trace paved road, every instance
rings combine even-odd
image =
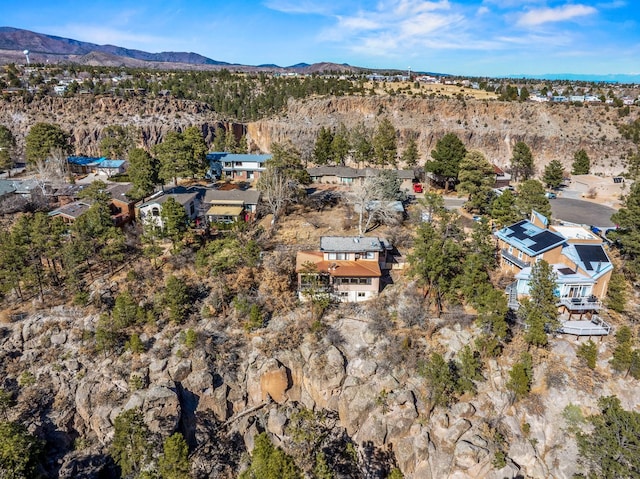
[[[579,224],[592,225],[605,228],[616,226],[609,218],[616,210],[610,207],[589,201],[567,198],[558,198],[550,200],[552,210],[553,218]]]

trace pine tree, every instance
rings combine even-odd
[[[166,438],[163,443],[163,452],[158,461],[158,472],[161,479],[188,479],[191,477],[190,472],[190,466],[188,456],[188,446],[182,434],[178,433],[174,434]]]
[[[190,297],[188,285],[182,280],[173,275],[170,275],[166,282],[163,297],[163,304],[165,305],[170,321],[180,324],[186,319],[190,306]]]
[[[495,225],[499,228],[512,224],[519,220],[520,218],[515,206],[516,199],[510,190],[505,190],[503,193],[494,198],[491,204],[490,211],[490,215],[493,220]]]
[[[533,381],[533,364],[531,354],[527,352],[521,353],[519,361],[514,364],[509,372],[509,379],[506,386],[515,396],[516,400],[522,399],[524,397],[530,392]]]
[[[150,436],[150,432],[144,421],[142,413],[139,409],[130,409],[121,413],[115,418],[114,425],[114,436],[112,444],[110,448],[110,453],[117,465],[121,467],[122,476],[136,475],[141,472],[150,460],[151,451]]]
[[[349,134],[344,124],[341,123],[334,134],[330,146],[332,163],[338,166],[340,166],[345,164],[350,151]]]
[[[135,148],[129,152],[129,167],[127,171],[133,186],[132,196],[139,199],[143,199],[153,193],[157,184],[159,183],[159,173],[160,165],[157,159],[153,158],[147,151],[139,148]]]
[[[364,123],[358,123],[351,131],[351,136],[350,143],[352,147],[352,157],[353,159],[359,167],[368,166],[371,162],[374,156],[374,150],[372,142],[372,135],[369,129],[367,129]]]
[[[545,167],[543,175],[543,181],[549,188],[556,189],[562,184],[564,176],[564,170],[562,164],[557,160],[553,160]]]
[[[618,225],[616,231],[612,232],[611,237],[620,243],[623,256],[630,264],[625,265],[625,270],[634,276],[638,270],[638,266],[640,263],[640,182],[634,182],[629,193],[624,199],[623,207],[611,216],[611,221]]]
[[[330,129],[323,126],[319,131],[316,138],[313,155],[315,163],[319,165],[326,165],[330,162],[332,153],[331,146],[333,139],[333,135]]]
[[[627,283],[625,277],[621,272],[614,270],[611,276],[607,293],[607,307],[612,310],[621,313],[625,311],[627,299]]]
[[[129,150],[133,148],[134,144],[130,128],[120,125],[109,125],[102,130],[100,134],[100,141],[99,146],[101,155],[113,159],[125,159],[129,151]]]
[[[449,186],[451,182],[455,182],[458,178],[460,164],[468,152],[460,139],[454,133],[448,133],[441,138],[436,144],[435,149],[431,151],[431,156],[432,160],[426,162],[425,169],[445,179],[445,193],[449,192]]]
[[[184,208],[174,197],[170,197],[163,203],[160,215],[162,220],[163,228],[163,234],[170,238],[172,242],[174,251],[177,245],[183,238],[188,226],[188,218]]]
[[[417,144],[416,139],[412,137],[407,140],[405,147],[402,153],[401,160],[406,166],[406,167],[413,168],[417,165],[419,157],[419,153]]]
[[[397,165],[397,148],[396,129],[388,118],[384,118],[378,125],[372,140],[375,157],[377,164],[382,167]]]
[[[36,123],[30,129],[25,138],[25,155],[27,162],[32,163],[46,160],[50,155],[52,150],[61,150],[66,153],[71,150],[68,141],[69,135],[61,129],[60,125],[47,123]]]
[[[589,341],[582,343],[579,347],[577,353],[577,357],[583,360],[587,367],[591,369],[595,369],[597,360],[598,349],[596,344],[589,338]]]
[[[240,475],[240,479],[302,479],[302,475],[292,458],[283,452],[280,448],[275,448],[266,433],[261,433],[254,437],[254,448],[252,454],[252,458],[250,467]]]
[[[627,326],[621,326],[615,334],[617,344],[614,350],[610,363],[613,369],[617,372],[627,374],[632,364],[633,356],[633,351],[632,347],[633,341],[631,329]]]
[[[465,209],[475,212],[484,213],[489,209],[489,203],[491,196],[491,190],[494,183],[494,172],[493,165],[478,151],[469,151],[460,162],[458,177],[459,183],[457,190],[462,193],[468,194],[468,200],[465,204]]]
[[[528,145],[521,141],[515,144],[512,154],[511,163],[511,171],[514,181],[527,180],[533,175],[534,169],[534,162],[532,153]]]
[[[572,175],[582,175],[589,174],[590,168],[590,160],[585,150],[582,149],[575,152],[574,156],[574,160],[572,164]]]
[[[548,199],[545,195],[545,190],[542,184],[538,180],[526,180],[520,184],[518,191],[518,195],[515,201],[515,209],[521,218],[527,218],[531,215],[531,211],[534,210],[543,215],[549,219],[551,218],[551,206]]]
[[[555,331],[559,327],[555,291],[557,287],[556,276],[551,265],[544,260],[536,262],[531,269],[529,280],[529,298],[522,301],[518,314],[522,317],[527,327],[525,338],[529,344],[537,346],[544,346],[548,345],[547,331]]]
[[[13,156],[15,152],[16,142],[14,137],[10,129],[3,125],[0,125],[0,171],[9,170],[9,178],[10,176],[10,171],[14,164]]]
[[[465,347],[460,351],[458,365],[456,383],[456,389],[462,393],[466,392],[474,394],[477,390],[475,382],[482,378],[481,372],[482,366],[476,352],[471,349],[469,345],[465,345]]]

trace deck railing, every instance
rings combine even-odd
[[[565,306],[568,310],[573,312],[596,311],[600,310],[602,308],[602,304],[596,297],[592,296],[584,297],[560,298],[558,302],[558,306]]]
[[[508,249],[504,248],[501,251],[501,256],[508,261],[513,263],[517,266],[521,268],[525,268],[530,266],[531,264],[530,262],[524,261],[516,256],[508,252]]]

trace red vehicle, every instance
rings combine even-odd
[[[413,183],[413,189],[414,193],[422,193],[423,191],[423,189],[421,183]]]

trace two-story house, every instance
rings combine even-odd
[[[266,168],[265,163],[273,156],[269,154],[238,154],[223,152],[213,152],[206,155],[209,166],[208,177],[219,179],[223,177],[238,181],[253,181],[258,179],[260,175]]]
[[[144,203],[138,206],[138,215],[142,222],[160,229],[164,229],[164,224],[162,218],[162,209],[164,204],[169,198],[173,198],[176,202],[183,206],[188,220],[195,220],[198,216],[200,209],[200,193],[197,191],[190,191],[179,187],[164,193],[154,196]]]
[[[516,281],[507,288],[510,306],[516,310],[519,305],[519,300],[528,296],[532,268],[535,262],[544,260],[552,266],[556,276],[558,307],[571,314],[595,313],[602,308],[602,300],[606,296],[613,266],[607,254],[601,238],[584,228],[576,226],[549,226],[545,217],[533,211],[531,220],[524,220],[501,229],[494,233],[497,238],[500,255],[500,267],[505,271],[513,273]]]
[[[375,237],[327,236],[320,238],[320,251],[306,251],[298,252],[296,259],[296,272],[298,276],[298,290],[300,299],[305,300],[307,295],[305,291],[319,286],[334,298],[343,302],[356,302],[365,301],[378,296],[380,289],[380,282],[382,271],[386,264],[387,251],[390,247],[386,240]]]

